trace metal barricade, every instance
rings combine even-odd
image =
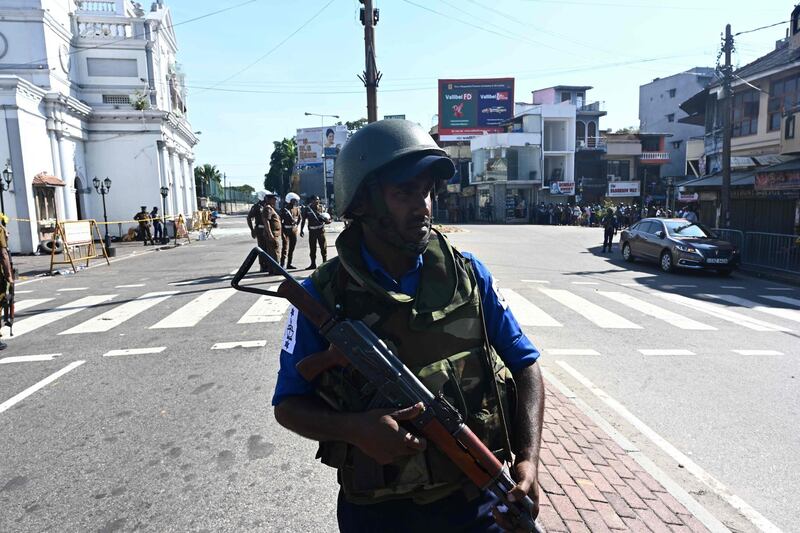
[[[755,232],[747,232],[742,260],[745,265],[782,271],[800,275],[800,236],[795,235]]]
[[[730,229],[714,228],[712,231],[722,240],[729,242],[737,248],[742,254],[745,244],[745,235],[743,231]]]

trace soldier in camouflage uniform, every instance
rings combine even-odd
[[[356,133],[338,156],[334,180],[337,214],[352,222],[336,241],[337,257],[319,267],[303,285],[339,317],[362,320],[380,337],[434,394],[442,394],[458,409],[471,429],[501,461],[507,461],[518,484],[510,493],[514,499],[530,494],[538,515],[537,470],[545,396],[535,347],[522,331],[485,266],[472,255],[456,250],[443,235],[431,228],[431,194],[454,174],[454,164],[420,126],[403,120],[385,120],[368,125]],[[389,407],[374,403],[375,391],[352,370],[338,368],[327,371],[313,383],[306,382],[294,367],[300,359],[329,347],[309,321],[292,309],[282,345],[281,364],[273,400],[276,420],[288,429],[320,443],[317,457],[339,472],[338,524],[341,531],[499,531],[509,524],[495,506],[497,497],[472,485],[446,457],[423,438],[408,431],[402,423],[421,414],[421,405]]]

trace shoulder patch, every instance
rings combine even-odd
[[[289,354],[293,354],[296,342],[297,324],[299,313],[295,306],[290,306],[288,319],[284,334],[282,345],[282,349]]]
[[[498,282],[496,278],[492,278],[492,288],[496,296],[498,301],[504,310],[508,309],[508,304],[501,292]]]

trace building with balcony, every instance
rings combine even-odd
[[[774,50],[734,71],[732,84],[731,137],[731,192],[730,219],[731,227],[742,230],[787,233],[795,232],[800,213],[800,146],[796,139],[795,127],[800,99],[800,5],[791,12],[787,37],[777,42]],[[723,88],[719,80],[685,101],[679,106],[688,114],[680,122],[704,126],[703,160],[697,165],[705,168],[704,176],[683,184],[687,191],[700,193],[701,221],[709,225],[719,225],[722,158]]]
[[[665,149],[669,156],[669,161],[663,164],[661,171],[662,177],[682,177],[686,175],[686,152],[689,139],[703,134],[703,126],[685,123],[680,120],[688,115],[680,108],[680,104],[707,86],[715,79],[713,68],[697,67],[662,78],[655,78],[652,82],[639,86],[639,131],[646,133],[670,133]]]
[[[611,199],[618,199],[623,202],[650,203],[666,204],[666,185],[661,179],[661,168],[670,162],[670,155],[664,148],[670,134],[660,133],[623,133],[615,134],[608,132],[604,138],[606,148],[603,158],[607,187],[605,196]]]
[[[13,171],[13,183],[5,195],[5,211],[11,218],[11,251],[26,253],[35,251],[41,241],[51,238],[56,220],[102,219],[103,211],[100,195],[91,187],[94,177],[112,179],[112,185],[106,201],[109,220],[129,220],[141,205],[162,206],[160,187],[168,187],[167,215],[182,213],[189,216],[196,208],[193,172],[193,148],[198,141],[188,121],[184,77],[176,60],[177,45],[169,9],[159,0],[147,11],[131,0],[11,0],[0,5],[0,99],[4,113],[0,134],[0,168],[5,161]]]

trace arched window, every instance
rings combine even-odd
[[[576,121],[576,139],[579,146],[586,146],[586,127],[583,121]]]

